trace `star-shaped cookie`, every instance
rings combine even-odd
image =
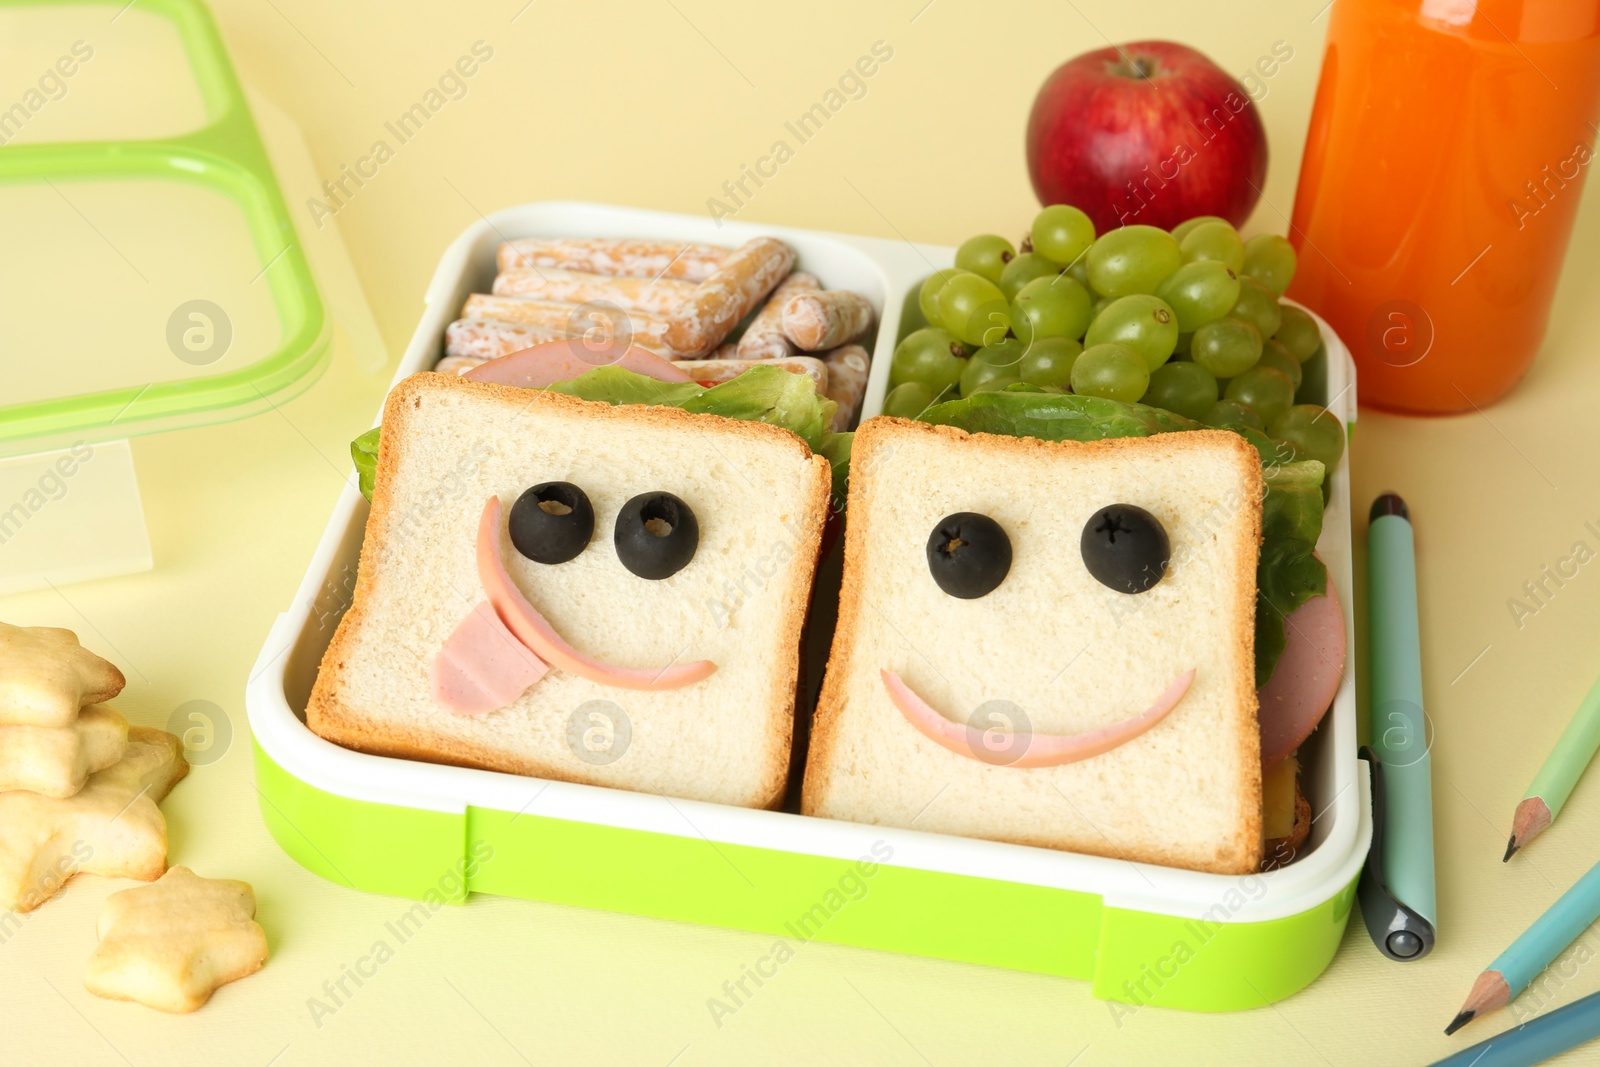
[[[70,725],[84,705],[106,701],[121,691],[126,680],[115,666],[81,646],[73,631],[51,627],[19,627],[0,622],[0,724],[19,724],[60,727]]]
[[[68,726],[0,725],[0,791],[25,790],[56,798],[71,797],[83,787],[88,775],[115,765],[122,757],[127,746],[128,725],[125,719],[108,705],[94,704],[84,708],[74,722]]]
[[[183,866],[174,866],[155,883],[118,892],[108,897],[98,923],[99,944],[89,960],[84,984],[90,993],[111,999],[132,1000],[169,1013],[191,1012],[204,1005],[217,987],[255,973],[265,962],[269,951],[263,929],[254,921],[255,899],[251,886],[243,881],[202,878]]]
[[[148,881],[159,877],[166,867],[166,826],[157,804],[188,771],[179,739],[165,731],[130,726],[126,751],[119,762],[90,776],[81,792],[61,800],[19,790],[0,793],[0,908],[26,913],[53,896],[73,875],[82,872]]]

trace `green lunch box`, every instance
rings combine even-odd
[[[1332,711],[1301,751],[1303,788],[1317,816],[1300,859],[1270,874],[1220,876],[1031,847],[722,805],[355,753],[324,740],[305,727],[304,710],[323,653],[351,599],[368,507],[351,476],[290,608],[277,618],[250,677],[247,697],[262,815],[278,843],[303,866],[339,884],[390,895],[461,902],[476,891],[763,932],[794,946],[813,939],[1088,980],[1095,996],[1128,1003],[1211,1011],[1256,1008],[1307,987],[1331,961],[1350,915],[1371,832],[1367,769],[1357,757],[1355,669],[1350,658]],[[734,245],[761,235],[784,239],[826,287],[855,289],[873,301],[880,316],[863,416],[880,409],[895,341],[923,324],[916,298],[923,277],[952,262],[954,250],[879,239],[570,202],[542,202],[502,210],[467,229],[446,251],[426,295],[427,308],[396,373],[396,380],[432,367],[442,353],[444,331],[470,293],[489,291],[500,241],[523,236],[631,236]],[[1319,548],[1343,604],[1353,604],[1348,464],[1335,473]],[[1346,348],[1321,320],[1326,352],[1309,362],[1306,387],[1349,427],[1355,418],[1354,369]]]

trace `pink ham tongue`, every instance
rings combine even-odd
[[[1330,580],[1326,595],[1310,598],[1286,618],[1287,645],[1267,683],[1258,692],[1262,766],[1269,770],[1294,751],[1316,728],[1337,694],[1346,657],[1346,629],[1341,607]]]
[[[617,667],[583,654],[563,640],[541,613],[531,604],[512,581],[501,558],[499,544],[502,504],[497,496],[489,496],[481,515],[477,539],[477,560],[480,581],[495,611],[518,640],[542,659],[567,672],[600,684],[633,690],[661,691],[679,688],[702,680],[716,671],[716,664],[706,661],[670,665],[660,669]]]
[[[507,706],[548,672],[549,667],[506,628],[490,603],[485,601],[475,606],[447,639],[431,665],[430,681],[434,699],[457,714],[479,714]]]

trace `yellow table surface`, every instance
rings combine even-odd
[[[171,862],[253,883],[273,953],[267,967],[188,1018],[89,996],[81,981],[103,898],[128,884],[84,876],[0,940],[0,1062],[29,1064],[596,1063],[1278,1063],[1424,1063],[1512,1023],[1510,1011],[1451,1040],[1440,1035],[1479,969],[1597,858],[1600,770],[1578,789],[1556,827],[1510,866],[1499,863],[1514,804],[1600,666],[1600,572],[1586,566],[1520,625],[1507,602],[1580,541],[1600,548],[1600,467],[1595,461],[1600,210],[1592,194],[1581,212],[1541,361],[1510,398],[1481,414],[1425,421],[1363,413],[1352,456],[1357,501],[1393,487],[1409,500],[1417,521],[1426,689],[1432,719],[1441,942],[1429,959],[1407,966],[1381,959],[1355,917],[1337,959],[1311,988],[1275,1006],[1219,1017],[1147,1009],[1121,1020],[1082,983],[812,943],[736,1015],[715,1023],[706,1002],[769,947],[770,937],[489,897],[438,913],[333,1014],[315,1020],[310,1006],[409,904],[338,887],[302,870],[277,848],[258,817],[243,701],[244,680],[275,614],[287,606],[348,470],[347,441],[370,424],[392,369],[364,375],[343,346],[316,387],[276,412],[228,425],[134,441],[156,566],[152,573],[0,599],[0,618],[71,627],[129,677],[118,706],[133,722],[162,726],[183,702],[208,699],[224,710],[234,739],[223,758],[195,769],[166,802]],[[1055,65],[1086,49],[1154,35],[1188,41],[1239,73],[1284,41],[1293,50],[1260,103],[1274,158],[1252,230],[1285,231],[1326,25],[1323,0],[975,5],[942,0],[773,6],[701,0],[326,5],[309,0],[225,0],[216,13],[242,77],[301,122],[322,177],[354,161],[477,40],[492,46],[494,58],[336,216],[392,357],[404,348],[440,250],[481,212],[540,198],[581,198],[696,213],[880,39],[894,58],[740,210],[738,218],[952,244],[976,232],[1020,233],[1036,208],[1022,158],[1024,119],[1036,88]],[[1600,987],[1591,931],[1548,986],[1551,1006]],[[1600,1061],[1594,1048],[1560,1062]]]

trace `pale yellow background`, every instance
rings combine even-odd
[[[166,804],[173,862],[254,883],[274,954],[266,969],[186,1018],[91,998],[80,982],[108,881],[81,878],[0,947],[0,1062],[33,1064],[596,1063],[1229,1063],[1421,1063],[1466,1044],[1439,1035],[1477,970],[1597,857],[1600,771],[1579,789],[1557,827],[1512,866],[1498,862],[1514,804],[1600,663],[1600,564],[1589,565],[1519,630],[1506,602],[1600,520],[1600,471],[1595,462],[1600,211],[1592,191],[1579,221],[1542,361],[1510,399],[1481,415],[1423,422],[1364,414],[1353,457],[1358,500],[1394,487],[1410,500],[1418,524],[1426,686],[1433,723],[1442,941],[1432,957],[1409,967],[1380,959],[1356,919],[1332,968],[1308,990],[1274,1007],[1216,1018],[1146,1009],[1120,1025],[1083,983],[813,944],[719,1029],[705,1001],[769,947],[766,937],[488,897],[440,913],[337,1014],[314,1026],[306,1001],[370,946],[408,905],[335,887],[294,865],[268,837],[258,816],[243,708],[244,678],[275,614],[287,606],[348,470],[347,441],[369,424],[389,375],[364,376],[345,347],[316,388],[281,409],[241,423],[134,442],[156,561],[154,573],[0,599],[0,618],[72,627],[129,676],[119,707],[135,722],[161,726],[184,701],[213,700],[230,718],[235,739],[223,760],[197,768]],[[739,213],[741,218],[951,244],[980,230],[1018,234],[1035,208],[1022,161],[1022,128],[1035,88],[1056,64],[1088,48],[1155,35],[1189,41],[1240,73],[1282,40],[1295,50],[1260,103],[1274,155],[1254,230],[1284,230],[1327,22],[1320,0],[975,4],[955,0],[770,4],[669,0],[629,3],[327,4],[311,0],[226,0],[216,12],[242,77],[301,122],[322,176],[354,160],[477,39],[493,45],[494,60],[336,216],[392,355],[404,347],[440,250],[480,213],[527,200],[573,197],[696,213],[877,39],[893,45],[893,61]],[[1600,988],[1600,966],[1581,965],[1554,1003]],[[1469,1032],[1478,1039],[1513,1021],[1509,1012]],[[1600,1061],[1592,1049],[1562,1062]]]

